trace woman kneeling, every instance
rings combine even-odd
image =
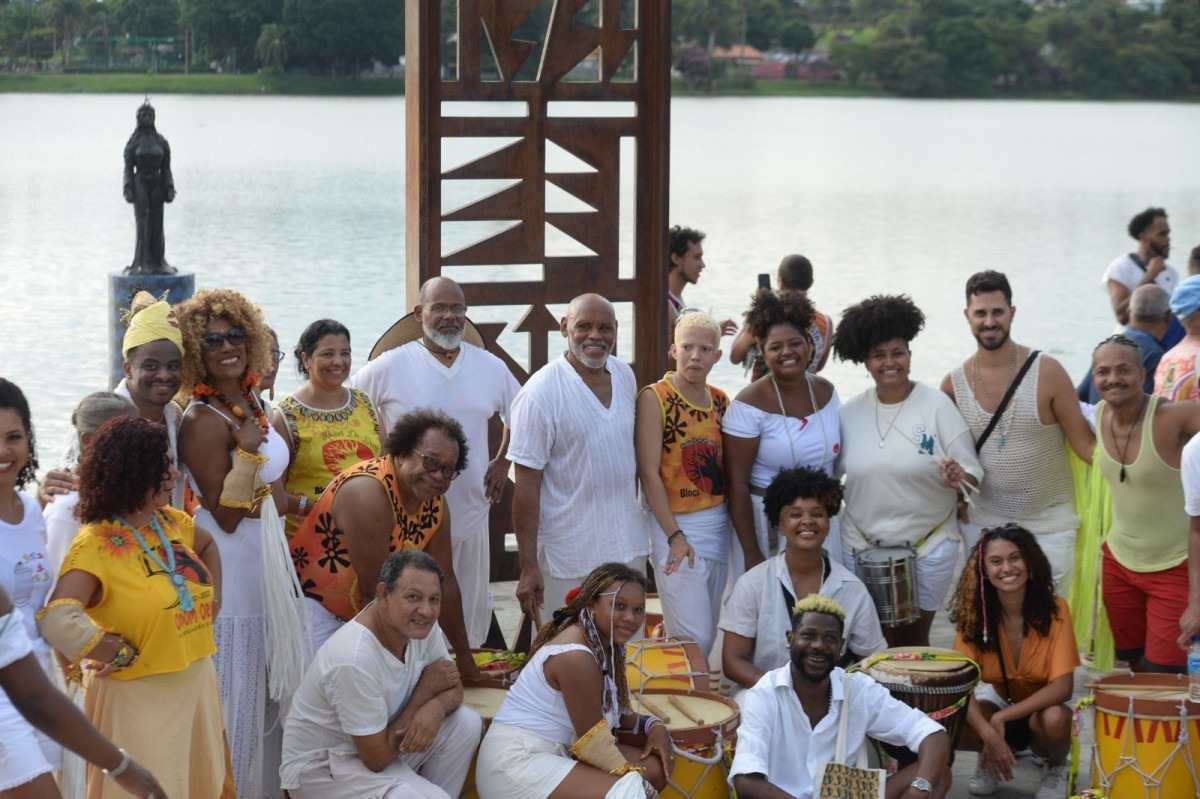
[[[969,786],[972,794],[989,795],[996,790],[996,779],[1011,781],[1016,752],[1028,747],[1048,763],[1037,798],[1062,797],[1066,788],[1066,759],[1071,741],[1071,712],[1067,705],[1073,691],[1073,674],[1080,661],[1067,602],[1054,594],[1050,563],[1032,534],[1014,523],[985,530],[966,563],[950,614],[956,626],[955,648],[978,662],[981,679],[968,708],[968,725],[960,748],[981,748],[980,765]]]
[[[481,799],[639,799],[665,787],[670,768],[670,743],[667,729],[657,717],[635,715],[631,708],[624,661],[625,645],[643,625],[646,583],[643,575],[619,563],[608,563],[594,570],[538,635],[529,658],[481,744],[477,765],[477,784]],[[616,728],[645,738],[642,747],[616,743],[611,730]]]

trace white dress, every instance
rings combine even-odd
[[[195,514],[195,523],[211,534],[220,554],[222,577],[221,609],[213,625],[217,651],[214,659],[219,680],[227,737],[239,799],[260,799],[281,796],[278,772],[281,755],[282,728],[277,705],[268,698],[266,637],[261,560],[261,524],[258,518],[243,518],[232,533],[225,533],[208,510],[200,507]],[[268,457],[260,471],[260,479],[269,484],[284,475],[289,462],[287,442],[270,426],[259,452]],[[209,405],[202,405],[215,413],[230,418]],[[192,487],[199,498],[200,491],[193,481]]]

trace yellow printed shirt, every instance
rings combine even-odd
[[[306,496],[313,506],[327,485],[340,473],[363,461],[374,459],[382,453],[375,410],[365,393],[351,388],[347,402],[341,409],[327,410],[313,408],[290,396],[282,399],[277,406],[285,421],[290,438],[292,457],[285,486],[288,493]],[[289,538],[296,532],[300,519],[290,513],[286,519],[286,532]]]
[[[170,577],[144,551],[128,527],[114,520],[83,525],[64,559],[61,574],[78,569],[94,576],[101,583],[99,603],[85,610],[94,623],[109,633],[123,637],[139,651],[134,664],[109,674],[110,679],[126,680],[181,671],[196,661],[216,652],[213,630],[213,583],[209,571],[194,550],[195,529],[192,518],[175,508],[163,507],[157,517],[174,551],[176,572],[182,576],[194,602],[191,612],[180,609],[180,599]],[[149,524],[138,532],[163,563],[168,563],[154,529]]]
[[[675,373],[668,371],[661,380],[642,389],[654,393],[660,408],[663,433],[663,446],[659,472],[666,487],[671,513],[688,513],[719,506],[725,502],[726,487],[722,448],[721,422],[729,403],[728,396],[719,388],[708,386],[710,400],[707,408],[694,405],[681,394],[672,382]]]

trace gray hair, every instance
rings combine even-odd
[[[1134,290],[1129,301],[1129,309],[1131,317],[1140,321],[1159,321],[1170,312],[1170,297],[1165,290],[1156,285],[1142,285]]]
[[[420,570],[433,573],[438,577],[440,587],[445,579],[443,572],[435,559],[423,551],[415,549],[404,549],[390,555],[381,568],[378,581],[384,583],[388,592],[392,591],[405,568],[411,567]]]
[[[106,421],[116,417],[137,415],[137,409],[131,402],[113,392],[95,392],[83,398],[72,412],[71,422],[81,440],[85,436],[93,435]]]

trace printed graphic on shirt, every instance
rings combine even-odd
[[[11,600],[18,607],[28,606],[37,588],[49,582],[50,576],[45,554],[39,551],[22,554],[17,561],[14,570],[14,595]]]
[[[680,487],[681,496],[697,496],[701,493],[716,496],[725,494],[724,474],[719,459],[720,452],[716,443],[704,438],[693,438],[682,445],[682,463],[684,471],[696,488]]]

